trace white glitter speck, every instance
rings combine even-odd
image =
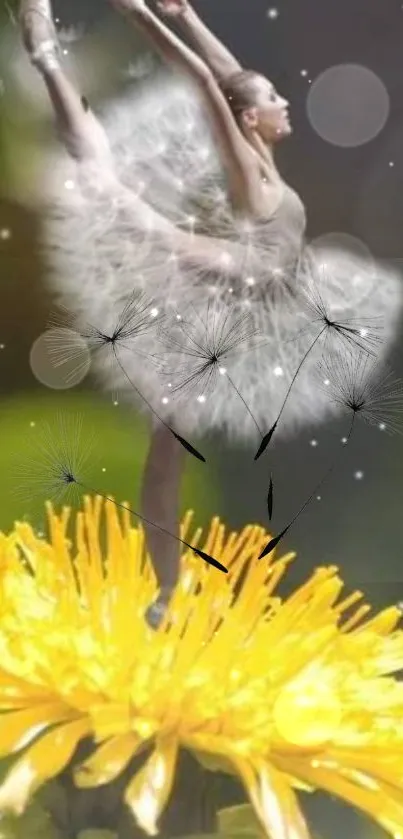
[[[278,9],[273,7],[273,8],[268,9],[267,15],[269,19],[273,20],[278,18],[279,14],[279,13]]]
[[[314,439],[313,438],[310,442],[310,445],[313,447],[317,447],[318,445],[318,441]]]
[[[158,316],[159,312],[160,311],[156,308],[153,308],[150,313],[151,317],[154,318]]]
[[[73,180],[69,179],[64,182],[65,189],[72,190],[75,188],[75,184]]]
[[[354,473],[354,478],[357,480],[362,480],[364,477],[364,472],[360,470],[359,470]]]
[[[167,397],[163,397],[162,400],[162,404],[166,404],[165,405],[169,403],[169,399]]]
[[[0,231],[0,238],[4,241],[10,239],[11,235],[11,230],[8,228],[2,228]]]
[[[274,370],[273,372],[276,377],[281,377],[285,374],[284,373],[283,369],[279,366],[277,366]]]
[[[384,423],[380,423],[379,425],[379,429],[382,431],[384,431],[386,428],[386,424]]]
[[[201,395],[197,397],[197,401],[202,404],[206,402],[206,397],[203,395]]]

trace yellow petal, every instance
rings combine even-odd
[[[45,781],[59,774],[70,760],[78,743],[89,732],[89,722],[85,719],[80,719],[58,727],[44,735],[39,741],[35,743],[13,767],[0,787],[0,810],[10,810],[18,815],[24,811],[29,799]]]
[[[132,780],[126,789],[124,798],[126,803],[132,811],[140,827],[150,835],[156,835],[158,831],[157,822],[164,809],[172,788],[178,750],[178,743],[176,738],[158,738],[155,751],[145,765]]]
[[[393,793],[392,788],[385,788],[382,784],[375,781],[368,776],[361,775],[357,772],[354,779],[343,777],[343,767],[335,762],[333,770],[327,767],[325,759],[322,766],[319,760],[309,763],[295,759],[290,761],[289,768],[316,788],[321,788],[341,798],[371,816],[386,830],[396,837],[403,835],[403,805],[401,791],[396,789]]]
[[[6,756],[23,748],[46,727],[57,722],[61,722],[72,717],[75,713],[59,702],[38,705],[32,708],[11,712],[7,712],[0,715],[0,757]]]
[[[130,732],[129,734],[119,735],[109,740],[103,744],[83,763],[74,771],[74,780],[77,786],[81,788],[93,787],[105,784],[112,781],[121,774],[131,759],[137,751],[145,746],[140,737]]]
[[[281,691],[275,702],[273,710],[273,716],[277,730],[285,741],[303,747],[320,746],[336,736],[342,717],[342,708],[341,703],[332,685],[316,682],[311,679],[297,679],[285,686]]]
[[[258,818],[270,839],[310,839],[310,833],[298,805],[296,797],[283,774],[268,764],[261,761],[253,764],[235,757],[236,764]]]

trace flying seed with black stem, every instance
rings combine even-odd
[[[301,303],[309,320],[308,326],[300,331],[296,337],[300,336],[314,325],[318,326],[319,332],[304,355],[294,375],[276,420],[269,431],[264,437],[254,459],[258,460],[268,447],[276,430],[297,378],[308,357],[320,339],[325,336],[324,343],[326,348],[326,342],[329,337],[337,339],[346,350],[352,352],[356,351],[366,353],[370,356],[376,356],[375,348],[383,342],[379,334],[381,318],[372,318],[365,325],[357,318],[349,318],[338,321],[332,318],[317,285],[312,278],[309,290],[302,292]]]
[[[386,365],[370,358],[367,353],[361,352],[357,358],[339,355],[323,360],[319,365],[319,374],[323,387],[323,375],[327,383],[326,390],[330,395],[330,399],[351,415],[351,422],[348,434],[344,441],[346,449],[352,435],[358,416],[371,425],[380,425],[391,433],[403,433],[403,424],[397,421],[397,417],[403,415],[403,381],[387,370]],[[313,499],[321,487],[340,462],[340,454],[327,472],[308,499],[281,533],[270,541],[258,558],[261,559],[271,553]]]
[[[77,494],[83,491],[99,496],[112,503],[117,507],[126,510],[138,519],[183,545],[208,564],[222,572],[228,573],[228,569],[213,557],[148,519],[127,505],[117,502],[104,493],[86,483],[82,478],[82,470],[89,457],[90,450],[87,439],[82,446],[82,417],[69,425],[63,415],[58,415],[59,437],[56,440],[48,423],[46,424],[42,442],[36,441],[41,455],[36,461],[31,460],[29,470],[26,463],[20,466],[19,473],[24,480],[16,489],[15,493],[22,498],[32,498],[33,494],[45,492],[47,498],[60,499],[72,493]]]
[[[161,354],[163,360],[162,371],[170,380],[171,394],[182,394],[197,391],[199,399],[205,398],[207,393],[212,394],[220,376],[225,377],[241,401],[261,436],[262,432],[253,414],[229,373],[225,365],[242,352],[246,352],[258,348],[268,342],[252,343],[260,334],[249,313],[237,315],[229,303],[220,303],[209,301],[203,306],[205,317],[190,304],[187,310],[188,314],[177,315],[176,329],[168,330],[161,328],[158,336],[164,348]],[[166,355],[173,358],[171,365],[165,360]]]
[[[74,323],[74,317],[68,310],[63,307],[64,314],[60,316],[55,315],[50,322],[51,327],[59,327],[57,332],[52,329],[48,332],[47,339],[50,346],[50,353],[59,365],[64,363],[68,360],[73,361],[82,354],[82,347],[78,347],[71,335],[71,329],[85,341],[90,352],[98,353],[106,349],[112,353],[113,358],[131,387],[147,406],[151,412],[170,432],[186,450],[190,454],[202,462],[206,462],[202,454],[172,428],[170,424],[163,419],[136,385],[127,372],[119,357],[118,352],[120,348],[129,349],[149,362],[156,363],[155,355],[142,352],[132,343],[153,331],[157,331],[159,324],[164,320],[165,316],[159,314],[155,308],[152,300],[148,299],[143,292],[134,291],[123,309],[112,332],[105,332],[89,323],[81,329],[74,326],[68,330],[60,330],[60,326],[66,324],[66,320]]]

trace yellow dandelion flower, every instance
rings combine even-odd
[[[270,839],[308,839],[309,833],[294,790],[322,788],[365,811],[396,839],[403,836],[403,686],[393,676],[403,665],[403,632],[397,628],[401,611],[392,607],[371,618],[359,592],[341,600],[342,582],[335,567],[321,568],[285,601],[275,596],[275,589],[294,555],[256,561],[269,536],[257,525],[228,535],[218,519],[214,519],[203,548],[221,560],[229,569],[228,575],[219,574],[188,551],[182,558],[180,578],[164,622],[156,632],[148,626],[144,615],[157,590],[151,564],[146,557],[142,530],[131,527],[129,512],[119,514],[113,502],[87,498],[75,524],[75,538],[68,538],[69,509],[57,516],[48,503],[49,541],[39,538],[27,524],[17,524],[11,535],[0,534],[0,757],[23,751],[0,787],[0,810],[21,813],[39,786],[65,769],[82,737],[93,737],[94,753],[75,770],[75,783],[81,787],[98,787],[119,777],[134,755],[152,746],[151,755],[126,787],[124,798],[138,823],[150,836],[158,833],[158,822],[172,790],[179,747],[191,750],[205,766],[222,768],[241,777],[259,820]],[[191,512],[182,523],[183,538],[191,526]],[[194,546],[202,540],[199,529],[191,540]]]

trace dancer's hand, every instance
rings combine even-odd
[[[179,18],[186,13],[189,8],[189,4],[188,0],[157,0],[156,6],[162,14],[167,17],[174,18]]]

